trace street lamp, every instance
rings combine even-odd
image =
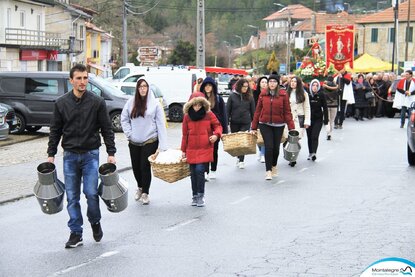
[[[230,62],[231,58],[231,54],[230,43],[227,41],[223,41],[223,42],[227,48],[228,50],[228,68],[231,68],[231,60]]]
[[[250,25],[248,23],[247,27],[254,28],[258,31],[256,31],[257,33],[257,45],[255,51],[256,51],[255,66],[257,69],[258,67],[258,51],[257,51],[259,48],[259,39],[260,41],[259,32],[259,28],[258,26]]]
[[[288,17],[287,20],[288,22],[287,27],[287,49],[286,66],[286,74],[289,74],[290,70],[290,54],[291,34],[291,13],[287,6],[284,5],[279,3],[273,3],[273,5],[279,6],[285,8],[286,8]]]
[[[240,63],[239,61],[240,67],[242,67],[242,50],[243,42],[242,37],[238,35],[233,35],[236,37],[240,39]]]

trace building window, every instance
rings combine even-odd
[[[378,28],[372,28],[371,31],[371,42],[373,43],[377,43],[378,41]]]
[[[25,26],[25,13],[24,11],[20,11],[20,27],[24,28]]]
[[[389,31],[389,40],[388,40],[389,42],[393,42],[395,38],[395,28],[390,28]]]
[[[75,23],[73,25],[73,30],[71,30],[75,33],[73,34],[75,38],[78,38],[78,25],[79,24]]]
[[[7,20],[6,25],[7,23],[6,27],[8,28],[11,28],[11,9],[9,9],[11,8],[7,9]]]
[[[79,27],[79,39],[82,40],[84,39],[84,27],[85,26],[81,25]]]
[[[406,26],[406,31],[407,31],[406,33],[405,42],[413,42],[413,27],[409,27],[409,31],[407,27]]]

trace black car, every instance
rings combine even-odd
[[[415,102],[413,102],[410,107],[409,112],[410,110],[410,116],[408,121],[407,130],[407,142],[408,140],[407,147],[407,152],[408,162],[411,166],[415,165]]]
[[[0,103],[0,106],[6,109],[7,110],[6,117],[6,122],[8,123],[9,127],[9,132],[11,132],[16,129],[17,125],[17,120],[14,109],[9,105],[2,103]]]
[[[17,121],[16,133],[21,133],[25,130],[32,131],[36,131],[45,126],[50,126],[55,100],[72,89],[69,79],[69,72],[0,72],[0,101],[9,105],[14,109],[16,115]],[[122,131],[120,119],[121,119],[121,112],[128,98],[124,93],[107,82],[103,79],[98,77],[93,74],[89,74],[87,89],[100,96],[105,100],[114,131]]]

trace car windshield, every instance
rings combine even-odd
[[[113,84],[104,79],[94,76],[96,75],[89,74],[89,77],[95,82],[99,85],[104,88],[106,88],[106,91],[110,93],[115,96],[121,97],[125,97],[126,94],[124,92],[113,86]]]
[[[233,75],[229,74],[219,74],[218,77],[218,82],[224,82],[229,83],[229,82]]]

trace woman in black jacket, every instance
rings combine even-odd
[[[372,90],[369,84],[364,78],[363,74],[359,74],[356,82],[353,82],[353,87],[355,102],[355,112],[354,117],[356,121],[360,120],[363,121],[363,116],[367,114],[367,110],[369,106],[369,103],[365,96],[366,92],[370,92]]]
[[[313,79],[310,83],[310,90],[309,94],[311,113],[311,125],[306,129],[308,142],[309,155],[308,159],[314,161],[317,159],[316,154],[318,146],[318,142],[320,132],[324,122],[324,126],[328,124],[328,111],[326,99],[324,93],[320,89],[320,83],[318,79]]]
[[[205,95],[210,104],[211,110],[215,115],[221,124],[223,130],[223,134],[228,134],[228,122],[227,118],[226,113],[225,103],[223,99],[218,93],[217,85],[214,79],[210,77],[206,77],[203,82],[200,88],[201,92]],[[213,153],[214,157],[214,161],[210,163],[210,171],[208,163],[206,170],[208,174],[207,176],[207,180],[212,179],[216,179],[216,173],[218,160],[218,156],[219,140],[214,143],[214,151]]]
[[[249,86],[249,82],[245,79],[241,79],[237,81],[235,88],[235,92],[231,93],[228,99],[227,104],[227,116],[230,123],[230,128],[232,133],[240,131],[248,131],[250,127],[255,111],[255,103]],[[238,156],[238,161],[237,166],[241,169],[245,168],[244,160],[244,156]]]

